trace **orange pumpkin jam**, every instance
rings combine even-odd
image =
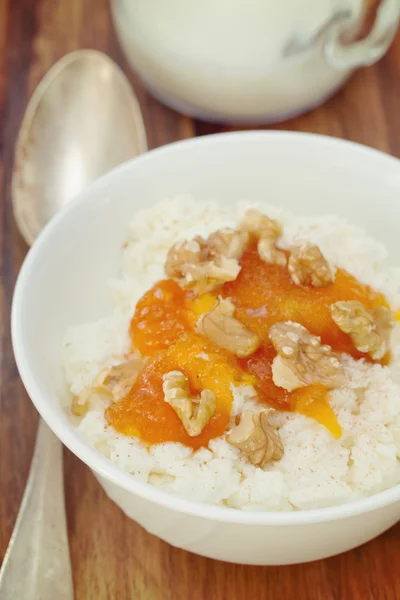
[[[240,361],[244,369],[255,377],[255,382],[254,386],[257,392],[259,400],[268,404],[279,410],[299,412],[318,421],[328,429],[334,437],[339,438],[342,432],[335,415],[329,403],[329,393],[325,386],[318,384],[303,387],[290,392],[274,384],[272,376],[272,362],[277,353],[271,344],[264,344],[250,357]]]
[[[159,282],[142,297],[137,304],[135,312],[131,322],[130,332],[134,345],[143,356],[151,356],[168,347],[184,332],[191,329],[186,302],[187,295],[174,280],[164,280]]]
[[[330,285],[318,288],[307,286],[300,286],[293,283],[287,268],[263,262],[259,257],[256,249],[252,248],[244,253],[240,263],[242,268],[236,280],[223,286],[222,296],[231,298],[236,310],[236,317],[264,340],[268,340],[268,331],[273,324],[283,321],[295,321],[306,327],[312,334],[320,336],[323,343],[328,344],[337,352],[345,352],[356,358],[366,356],[356,350],[349,336],[341,331],[331,318],[331,304],[341,300],[358,300],[368,309],[380,306],[388,306],[385,297],[357,281],[354,277],[342,270],[338,269],[335,276],[335,281]]]
[[[294,285],[286,267],[265,263],[259,258],[256,248],[251,246],[245,251],[240,262],[242,268],[236,280],[226,284],[214,294],[206,294],[196,298],[192,292],[183,291],[173,280],[160,281],[144,295],[137,305],[131,324],[130,332],[134,346],[145,356],[151,357],[143,368],[130,393],[121,401],[110,406],[106,413],[107,420],[121,433],[138,436],[149,444],[175,440],[197,449],[224,432],[229,423],[232,401],[231,384],[253,384],[260,400],[280,410],[296,411],[313,418],[327,427],[334,437],[340,437],[341,430],[330,404],[328,390],[320,384],[300,388],[290,393],[274,384],[272,377],[272,362],[276,353],[268,338],[269,328],[277,322],[291,320],[301,324],[337,352],[346,352],[356,358],[364,356],[354,348],[349,336],[343,333],[331,319],[330,305],[340,300],[359,300],[369,309],[378,306],[388,306],[385,297],[357,281],[354,277],[342,270],[337,270],[334,283],[326,287],[318,288]],[[235,316],[251,330],[259,335],[263,343],[253,356],[241,360],[193,332],[197,318],[213,309],[218,294],[231,299],[236,308]],[[162,388],[163,374],[177,369],[187,376],[192,394],[197,397],[202,389],[211,389],[217,398],[217,411],[198,437],[190,437],[172,407],[165,402]]]
[[[165,351],[150,359],[143,368],[130,392],[122,401],[112,404],[106,411],[107,420],[122,434],[139,436],[143,440],[152,444],[170,441],[180,442],[195,449],[208,444],[209,440],[221,435],[228,426],[233,398],[231,385],[247,385],[255,383],[253,378],[242,369],[237,358],[196,333],[187,333],[182,335]],[[198,396],[203,389],[213,390],[216,398],[216,412],[199,436],[193,437],[188,435],[175,411],[164,401],[163,384],[163,374],[178,369],[188,378],[191,395]]]

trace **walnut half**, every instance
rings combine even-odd
[[[282,228],[280,223],[268,217],[256,209],[250,209],[246,211],[240,225],[240,229],[249,233],[258,238],[268,238],[274,241],[278,239],[282,234]]]
[[[89,400],[94,394],[105,395],[109,397],[115,402],[121,399],[127,395],[131,389],[143,364],[143,360],[139,358],[132,358],[125,362],[107,369],[103,369],[97,376],[91,385],[83,389],[79,395],[74,397],[72,405],[72,412],[77,416],[82,416],[87,412]]]
[[[198,332],[211,341],[241,358],[247,357],[254,353],[261,343],[260,337],[249,330],[238,320],[234,316],[235,307],[230,301],[221,299],[211,311],[200,318],[197,326]]]
[[[269,416],[273,409],[267,409],[263,410],[255,409],[249,409],[242,414],[239,425],[234,428],[227,436],[227,441],[232,445],[236,447],[256,466],[262,467],[269,462],[280,460],[284,453],[284,448],[278,432],[269,421]]]
[[[343,368],[337,357],[333,354],[330,346],[321,344],[320,338],[311,334],[307,329],[298,323],[289,321],[277,323],[269,329],[269,337],[279,355],[274,359],[272,367],[273,380],[276,385],[290,391],[299,387],[320,383],[331,389],[342,386],[345,380]]]
[[[282,228],[280,223],[268,217],[256,209],[249,209],[246,212],[240,224],[240,229],[254,236],[258,241],[257,246],[258,254],[263,261],[270,264],[277,264],[282,266],[286,266],[287,261],[285,253],[276,248],[276,243],[278,239],[282,234]]]
[[[180,242],[173,245],[168,253],[165,267],[165,271],[168,276],[175,279],[183,287],[191,289],[197,294],[201,294],[211,291],[226,282],[235,280],[240,270],[238,260],[241,256],[248,241],[248,234],[230,229],[223,229],[212,233],[206,240],[199,236],[192,240]]]
[[[188,380],[182,372],[178,371],[172,371],[167,373],[163,377],[163,385],[164,399],[175,411],[182,423],[189,436],[193,437],[199,435],[215,413],[216,407],[216,398],[214,394],[211,390],[202,390],[199,400],[190,396]]]
[[[355,347],[358,351],[366,353],[374,360],[379,360],[383,358],[389,349],[390,337],[391,331],[394,325],[394,319],[390,310],[385,307],[377,307],[371,310],[367,310],[361,302],[355,301],[341,301],[334,303],[331,307],[331,314],[333,320],[343,332],[349,335]]]
[[[238,231],[228,228],[224,228],[216,231],[210,234],[206,241],[206,252],[205,259],[212,257],[224,256],[229,259],[240,259],[243,253],[245,247],[248,242],[249,238],[248,234],[246,232]]]
[[[310,285],[316,287],[323,287],[332,283],[334,278],[332,271],[326,259],[317,245],[311,244],[303,244],[298,247],[293,248],[290,255],[288,263],[288,268],[293,282],[299,285]]]

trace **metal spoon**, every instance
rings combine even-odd
[[[55,64],[39,84],[30,101],[22,123],[17,143],[12,188],[13,205],[16,221],[27,243],[31,245],[49,219],[91,181],[120,163],[147,150],[146,136],[139,106],[130,86],[122,72],[105,54],[90,50],[81,50],[68,55]]]
[[[46,223],[70,200],[91,181],[118,164],[147,150],[146,135],[138,102],[121,70],[104,54],[90,50],[80,50],[66,56],[53,66],[37,87],[26,110],[17,142],[12,187],[13,206],[16,220],[21,232],[28,244],[32,243]],[[42,420],[40,420],[33,459],[22,503],[0,574],[0,599],[5,600],[72,600],[74,596],[67,534],[62,469],[62,445]]]

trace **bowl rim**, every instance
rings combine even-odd
[[[32,402],[44,420],[60,440],[93,471],[118,487],[164,508],[205,519],[225,523],[249,525],[287,526],[326,522],[350,517],[372,511],[400,501],[400,485],[367,497],[344,504],[322,508],[294,511],[267,511],[253,512],[188,500],[157,488],[147,483],[136,480],[127,472],[122,470],[92,447],[75,429],[66,427],[58,407],[42,395],[25,355],[20,315],[23,299],[33,271],[39,249],[46,246],[49,236],[61,226],[65,215],[76,210],[78,205],[92,202],[96,191],[103,187],[104,183],[115,179],[141,162],[150,161],[155,157],[170,154],[183,147],[187,150],[194,146],[225,143],[227,138],[234,143],[239,143],[243,140],[265,140],[269,143],[285,140],[289,143],[308,144],[349,151],[353,156],[398,169],[400,175],[400,160],[375,149],[352,142],[317,134],[286,131],[255,131],[229,132],[182,140],[157,148],[123,163],[93,182],[47,224],[26,256],[18,276],[14,291],[11,310],[11,336],[15,359],[22,382]]]

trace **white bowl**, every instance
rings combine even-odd
[[[334,555],[366,542],[400,520],[400,486],[350,504],[316,510],[282,513],[242,511],[187,501],[135,480],[89,446],[75,431],[62,407],[67,400],[67,392],[60,363],[61,339],[68,326],[106,315],[110,308],[105,281],[117,272],[120,247],[127,233],[127,224],[138,209],[149,206],[167,195],[189,193],[200,199],[215,197],[227,205],[241,198],[262,199],[289,208],[300,214],[335,213],[366,229],[368,233],[384,242],[395,260],[399,257],[400,187],[400,162],[379,152],[350,143],[313,135],[279,132],[250,132],[218,135],[176,143],[148,153],[121,166],[94,183],[47,226],[27,256],[16,285],[12,311],[12,336],[17,365],[27,391],[40,414],[63,443],[91,468],[109,496],[132,518],[150,532],[178,547],[213,558],[234,562],[267,565],[303,562]]]

